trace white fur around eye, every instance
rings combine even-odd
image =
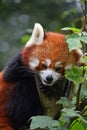
[[[61,62],[59,61],[55,63],[55,68],[60,67],[62,67]]]
[[[30,59],[29,63],[27,64],[29,64],[29,68],[33,70],[39,65],[39,59],[37,58],[34,58]]]
[[[71,64],[69,64],[65,66],[65,70],[70,69],[71,69],[73,65]]]

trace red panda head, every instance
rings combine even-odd
[[[40,24],[36,23],[34,27],[34,29],[30,40],[26,43],[25,47],[22,52],[22,60],[24,64],[28,67],[29,67],[30,70],[34,71],[38,71],[39,75],[39,76],[41,80],[44,85],[48,85],[50,86],[54,84],[64,73],[65,69],[71,68],[74,65],[78,64],[79,61],[82,56],[82,53],[80,49],[72,50],[74,51],[69,52],[68,45],[69,44],[65,43],[65,35],[60,34],[51,32],[45,33],[44,34],[43,28]]]

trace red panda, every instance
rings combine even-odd
[[[40,97],[38,92],[38,88],[43,95],[47,94],[47,97],[49,97],[49,92],[51,92],[50,96],[51,96],[55,95],[60,97],[61,95],[61,88],[59,91],[58,81],[64,74],[65,70],[79,63],[81,56],[82,58],[82,53],[79,48],[70,52],[69,51],[68,46],[65,42],[65,35],[52,32],[50,32],[44,33],[43,28],[40,24],[36,23],[31,37],[29,41],[28,41],[23,49],[8,63],[4,69],[0,74],[0,130],[18,130],[27,124],[27,120],[31,117],[36,115],[40,115],[44,113],[42,102],[40,101]],[[40,87],[39,85],[37,81],[37,79],[40,83]]]

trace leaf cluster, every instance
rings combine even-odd
[[[66,36],[66,42],[68,45],[70,51],[74,50],[75,49],[82,48],[82,43],[83,43],[87,44],[87,32],[81,32],[81,29],[71,27],[70,29],[70,27],[66,27],[66,28],[61,29],[65,31],[69,30],[75,33],[69,34]]]

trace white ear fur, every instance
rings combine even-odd
[[[33,45],[34,44],[38,45],[42,44],[44,36],[44,32],[43,28],[39,23],[35,23],[33,32],[31,37],[27,43],[26,43],[25,47],[29,47]]]

